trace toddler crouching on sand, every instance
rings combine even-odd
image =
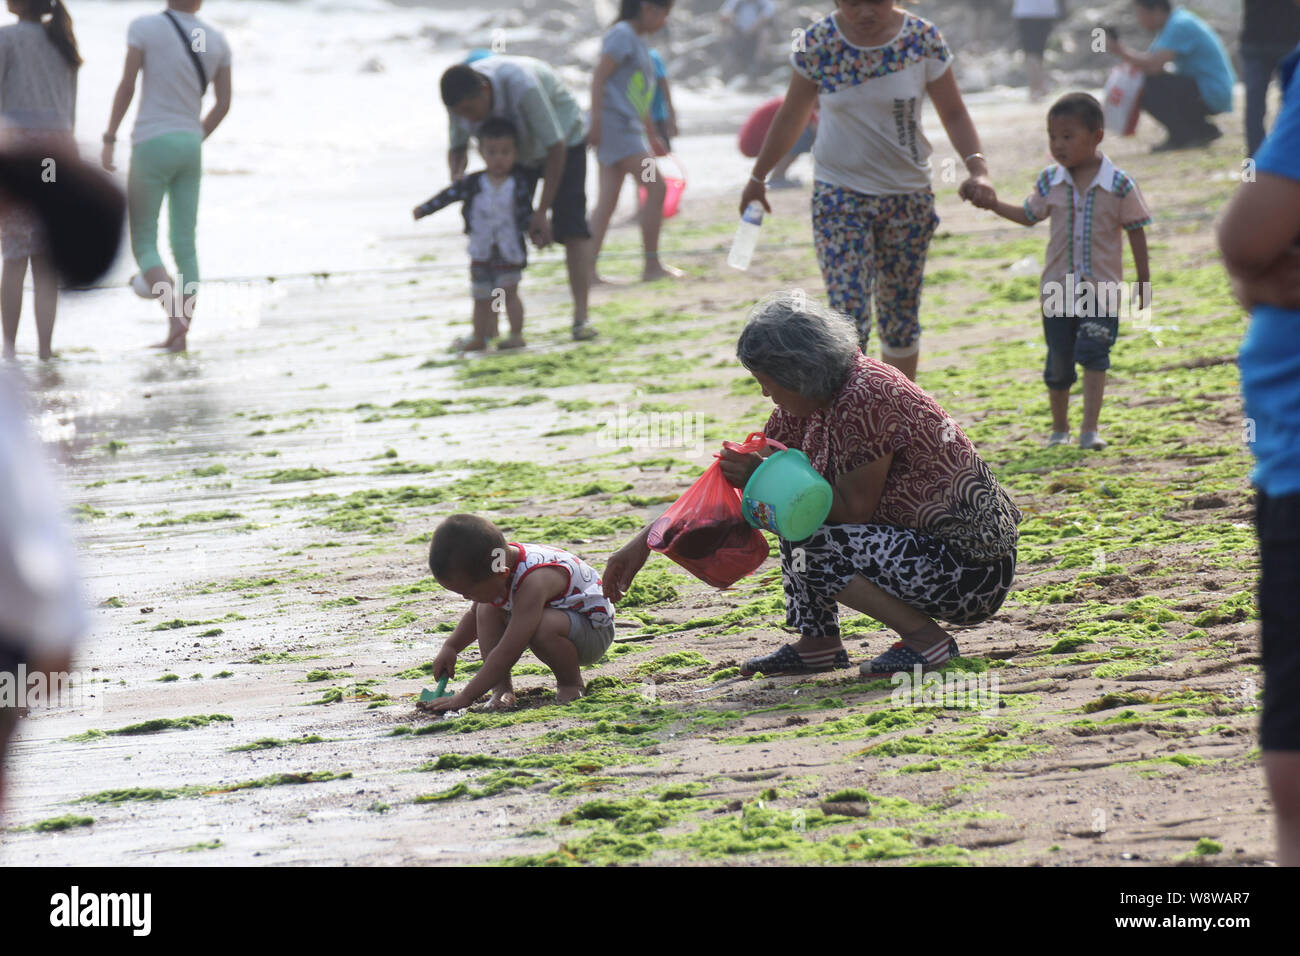
[[[477,674],[455,695],[421,706],[434,712],[466,708],[492,689],[491,707],[497,709],[514,705],[511,669],[527,648],[552,670],[557,680],[557,703],[567,703],[581,696],[584,689],[580,668],[599,661],[614,639],[613,606],[603,595],[600,577],[592,567],[566,551],[542,545],[509,543],[494,524],[476,516],[458,513],[443,521],[433,535],[429,556],[430,571],[441,586],[473,602],[434,660],[433,677],[453,677],[457,654],[477,639],[483,663]]]

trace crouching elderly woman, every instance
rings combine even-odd
[[[861,353],[853,320],[790,294],[778,294],[755,308],[738,341],[737,356],[776,406],[764,430],[768,437],[804,452],[835,491],[827,522],[802,542],[780,541],[788,625],[800,635],[797,642],[746,662],[740,672],[772,674],[830,670],[850,665],[839,631],[838,604],[865,613],[897,632],[902,640],[859,668],[865,676],[939,666],[960,653],[957,644],[937,622],[971,624],[987,620],[1001,607],[1014,579],[1020,512],[960,428],[930,396],[895,369]],[[649,555],[646,529],[612,556],[603,577],[606,596],[616,600],[624,594]],[[763,459],[759,453],[742,455],[722,449],[722,469],[729,482],[741,488]]]

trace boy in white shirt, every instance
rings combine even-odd
[[[415,208],[413,215],[417,220],[461,200],[471,260],[471,282],[474,305],[472,335],[455,340],[454,351],[482,351],[498,333],[497,313],[503,304],[512,330],[509,337],[498,342],[498,349],[523,348],[523,308],[517,289],[527,259],[523,241],[533,214],[527,178],[516,167],[517,133],[511,121],[495,116],[485,121],[478,131],[480,151],[487,169],[470,174]]]

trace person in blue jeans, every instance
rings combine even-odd
[[[1240,41],[1240,53],[1245,91],[1245,131],[1247,154],[1253,157],[1265,136],[1266,100],[1269,86],[1281,62],[1300,42],[1300,9],[1290,0],[1243,0],[1244,18]]]
[[[1169,0],[1135,0],[1136,14],[1140,26],[1156,35],[1146,53],[1131,49],[1111,33],[1109,51],[1145,74],[1141,109],[1166,128],[1168,136],[1154,151],[1181,149],[1207,145],[1220,137],[1222,131],[1207,117],[1232,111],[1232,92],[1236,76],[1221,40],[1203,20],[1184,8],[1172,8]],[[1172,63],[1175,70],[1168,72],[1166,66]]]
[[[1264,689],[1260,736],[1263,766],[1275,812],[1279,865],[1300,866],[1300,605],[1295,598],[1300,586],[1300,245],[1300,83],[1299,50],[1282,64],[1284,103],[1276,124],[1256,154],[1256,180],[1243,182],[1229,204],[1218,230],[1219,246],[1239,302],[1251,310],[1251,321],[1238,356],[1246,418],[1244,431],[1257,461],[1251,479],[1256,489],[1256,521],[1260,551],[1259,608]]]

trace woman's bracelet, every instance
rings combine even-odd
[[[964,164],[968,167],[971,160],[976,159],[984,160],[987,165],[987,160],[983,153],[977,152],[964,157]]]
[[[753,182],[766,187],[767,184],[765,180],[757,178],[751,173],[749,178]]]

